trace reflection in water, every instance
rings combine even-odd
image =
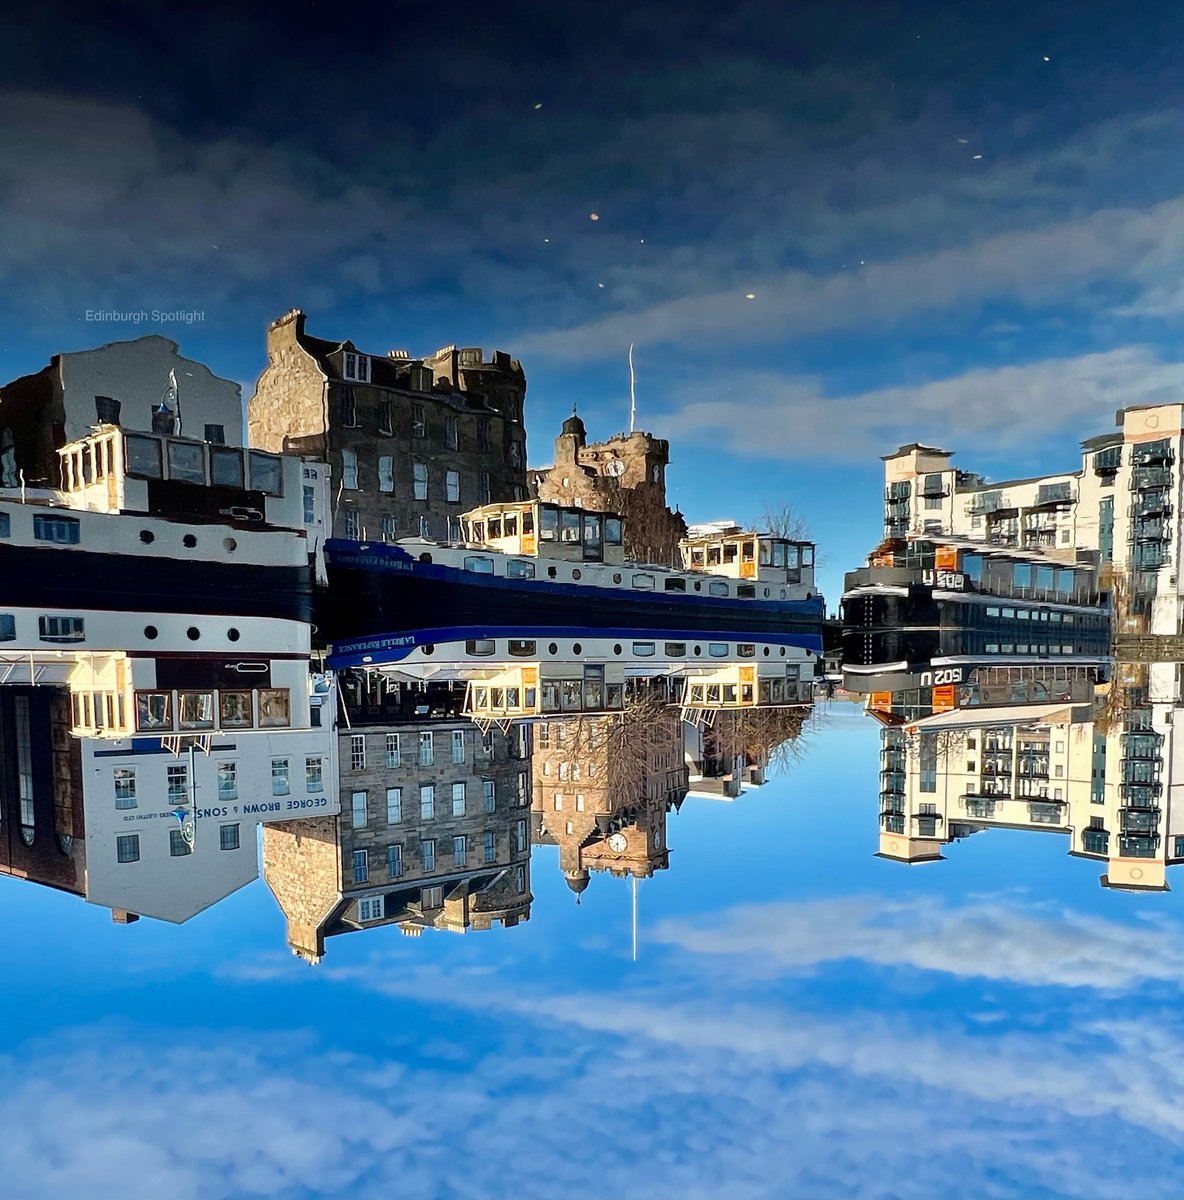
[[[1103,885],[1131,890],[1165,890],[1168,866],[1184,860],[1184,817],[1172,806],[1174,717],[1181,701],[1181,595],[1172,560],[1178,534],[1171,515],[1180,510],[1181,405],[1168,405],[1120,412],[1121,431],[1085,442],[1081,470],[998,484],[950,467],[946,450],[910,445],[885,458],[884,540],[847,579],[843,603],[843,681],[883,728],[879,783],[879,854],[908,864],[940,860],[943,846],[996,827],[1062,833],[1070,853],[1103,864]]]

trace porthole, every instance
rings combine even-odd
[[[770,589],[766,586],[763,591],[764,597],[767,598],[770,596]]]
[[[189,627],[187,630],[187,636],[192,642],[200,639],[200,630],[196,627]]]
[[[697,592],[701,592],[702,588],[702,584],[701,581],[694,581],[694,590]]]
[[[576,568],[572,570],[572,576],[573,580],[578,580],[582,577],[582,573],[580,569]]]
[[[551,642],[548,647],[548,652],[550,655],[554,655],[558,653],[558,648],[557,643]]]
[[[622,581],[622,577],[621,573],[613,573],[613,582],[616,584],[620,584]]]
[[[555,578],[557,575],[557,569],[553,566],[548,566],[548,576],[551,578]]]
[[[763,649],[763,656],[768,657],[770,653],[769,647],[765,646]]]
[[[196,536],[192,534],[186,534],[183,538],[183,545],[187,548],[194,548],[197,544]]]
[[[694,656],[700,656],[702,651],[700,645],[694,645]]]
[[[422,653],[426,656],[431,656],[434,652],[435,648],[434,644],[427,644],[422,647]]]
[[[582,645],[579,643],[575,643],[573,646],[573,653],[576,655],[580,655],[582,652]]]
[[[419,555],[419,562],[427,564],[431,564],[433,561],[432,554],[425,552]]]
[[[785,600],[787,593],[785,587],[780,590],[780,599]]]
[[[158,629],[153,625],[149,625],[144,628],[144,635],[147,640],[155,640],[158,636]]]
[[[786,657],[786,648],[782,645],[779,652],[781,657]]]
[[[622,644],[616,643],[613,648],[614,654],[619,656],[622,652]]]
[[[229,641],[236,642],[240,639],[240,631],[236,628],[233,627],[228,630],[227,636]]]
[[[154,533],[148,530],[141,530],[139,536],[142,543],[147,544],[153,543],[155,539]]]
[[[232,537],[228,537],[223,540],[224,549],[228,552],[234,552],[237,548],[238,542]]]

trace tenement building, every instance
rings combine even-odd
[[[531,490],[541,500],[624,516],[626,556],[633,561],[680,565],[678,543],[688,532],[682,513],[667,508],[665,479],[669,458],[669,442],[642,432],[616,435],[604,442],[588,443],[584,424],[576,414],[566,420],[555,443],[555,466],[531,470]]]
[[[338,538],[386,540],[417,536],[442,538],[458,536],[458,517],[464,511],[492,501],[524,499],[527,493],[525,428],[522,415],[527,381],[520,364],[499,350],[487,359],[480,349],[448,347],[416,360],[400,349],[376,356],[362,351],[350,341],[330,341],[305,333],[305,314],[295,309],[269,326],[267,341],[268,362],[249,403],[250,444],[271,451],[325,458],[330,462],[336,496],[333,533]]]
[[[263,834],[264,876],[285,915],[291,951],[314,964],[324,956],[326,937],[387,925],[413,936],[431,928],[460,932],[516,925],[529,919],[531,898],[529,881],[530,751],[528,726],[519,724],[506,733],[493,729],[484,734],[459,714],[464,689],[452,695],[447,686],[410,689],[367,676],[344,676],[340,682],[351,724],[339,728],[341,817],[270,824]]]
[[[58,486],[58,449],[86,436],[95,424],[116,425],[130,431],[175,435],[228,446],[243,445],[243,409],[240,385],[214,375],[205,365],[180,355],[177,343],[155,334],[128,341],[110,343],[93,349],[56,354],[43,369],[0,386],[0,487],[31,486]]]

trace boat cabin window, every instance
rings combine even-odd
[[[244,487],[244,465],[241,451],[235,448],[211,448],[211,482],[216,486],[223,486],[241,489]]]
[[[472,656],[491,656],[495,653],[496,647],[496,641],[491,639],[466,640],[466,653]]]
[[[787,553],[789,549],[785,543],[780,541],[776,541],[771,544],[771,562],[773,567],[778,568],[782,568],[787,566]]]
[[[652,590],[655,586],[655,577],[651,575],[641,574],[634,574],[632,577],[632,587],[641,590]]]
[[[479,573],[494,574],[494,569],[493,559],[477,556],[467,556],[464,560],[464,569],[473,572]]]
[[[671,643],[669,642],[665,644],[665,653],[667,657],[685,657],[686,653],[686,643]]]
[[[488,692],[486,687],[474,687],[473,692],[473,705],[474,709],[482,710],[487,707],[488,699]]]
[[[711,581],[708,586],[709,594],[715,596],[728,596],[730,591],[729,586],[726,582],[720,581]]]
[[[609,683],[606,688],[606,708],[610,709],[622,709],[624,705],[624,692],[623,685],[619,683]]]
[[[140,436],[128,435],[125,439],[126,470],[130,474],[159,479],[163,476],[161,443],[157,439]]]
[[[754,585],[742,585],[737,586],[736,594],[739,598],[755,598],[755,589]]]
[[[709,643],[709,656],[716,658],[727,658],[729,654],[729,646],[725,643]]]
[[[737,701],[738,695],[736,684],[726,684],[723,689],[723,700],[725,704],[735,705]]]
[[[671,576],[665,579],[664,585],[666,592],[686,592],[686,582],[684,578]]]
[[[814,546],[809,544],[804,544],[800,547],[801,565],[804,567],[812,567],[814,563]]]
[[[583,540],[585,547],[600,547],[602,542],[601,520],[599,514],[585,514],[583,518]]]
[[[282,484],[281,461],[278,456],[251,451],[249,455],[250,469],[250,484],[252,489],[276,496],[282,495]]]
[[[11,527],[10,516],[8,513],[0,512],[0,538],[7,538],[11,536]]]
[[[506,568],[507,577],[512,578],[534,578],[535,574],[535,568],[533,563],[524,560],[512,559],[507,561]]]
[[[559,514],[557,508],[540,506],[539,511],[539,538],[543,541],[554,541],[558,539]]]
[[[722,554],[721,547],[717,546],[712,546],[707,549],[707,566],[720,565],[722,560]]]
[[[487,523],[487,532],[489,540],[498,539],[502,538],[502,521],[500,517],[489,517]]]
[[[34,535],[37,540],[61,544],[80,544],[80,523],[77,518],[53,515],[34,515]]]
[[[533,658],[536,656],[536,643],[534,640],[510,639],[508,646],[509,655],[516,657]]]
[[[477,542],[483,542],[485,538],[485,527],[484,522],[472,522],[470,529],[470,540]]]
[[[505,707],[509,710],[520,709],[520,689],[517,687],[507,687],[505,691]]]
[[[690,689],[690,698],[692,702],[702,704],[704,699],[704,685],[700,684],[693,684]]]
[[[763,540],[759,542],[758,561],[759,566],[769,566],[771,562],[771,548],[769,542]]]
[[[795,570],[799,568],[800,562],[799,547],[795,545],[785,546],[786,556],[785,564],[789,570]]]
[[[742,561],[750,563],[754,561],[755,546],[753,540],[747,540],[742,543]]]
[[[563,711],[579,711],[581,706],[582,679],[560,680],[560,706]]]
[[[752,704],[754,696],[753,687],[751,684],[743,684],[741,690],[741,702],[748,705]]]
[[[534,517],[533,510],[526,508],[521,515],[521,530],[523,535],[529,535],[534,533]]]
[[[168,458],[169,476],[171,480],[193,483],[201,485],[205,483],[204,445],[170,441],[168,445]]]
[[[598,710],[603,707],[604,699],[604,672],[603,667],[589,667],[585,669],[583,684],[583,706],[585,710]]]
[[[705,560],[705,552],[703,547],[698,547],[691,550],[691,565],[697,567],[703,567]]]
[[[606,516],[604,520],[604,541],[606,545],[621,545],[623,541],[623,523],[620,517]]]
[[[735,563],[737,559],[738,549],[736,542],[724,543],[723,550],[723,560],[725,564]]]
[[[504,536],[509,537],[516,537],[518,533],[518,518],[517,514],[505,514],[503,519],[504,531]]]
[[[738,644],[737,649],[737,656],[740,658],[754,658],[756,654],[756,648],[754,644]]]
[[[632,647],[632,652],[635,657],[651,657],[655,655],[656,651],[656,643],[652,642],[633,642]]]
[[[560,511],[561,525],[561,541],[565,543],[578,543],[580,539],[580,528],[581,524],[579,511],[565,509]]]
[[[708,705],[717,705],[721,703],[721,686],[718,684],[708,684],[706,690],[706,697]]]

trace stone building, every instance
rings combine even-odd
[[[578,897],[588,886],[592,870],[619,876],[647,877],[670,864],[665,824],[669,810],[680,806],[687,793],[688,779],[682,736],[682,723],[676,707],[657,715],[648,711],[646,719],[624,727],[622,714],[559,718],[537,722],[534,728],[533,779],[533,815],[536,841],[559,847],[559,863],[569,887]]]
[[[615,435],[603,443],[588,443],[583,421],[575,414],[564,422],[555,444],[555,465],[530,471],[531,491],[541,499],[593,510],[618,513],[624,517],[626,556],[633,561],[680,565],[677,542],[688,533],[682,514],[667,507],[665,481],[669,457],[669,442],[642,432]]]
[[[410,936],[431,928],[459,931],[516,925],[529,919],[530,787],[529,734],[523,725],[506,734],[494,729],[484,735],[471,722],[456,715],[464,692],[391,688],[357,677],[341,681],[351,726],[339,728],[341,817],[270,824],[263,833],[264,876],[288,922],[288,942],[294,953],[314,964],[324,955],[326,937],[383,925],[397,925]]]
[[[86,890],[86,866],[81,758],[78,739],[71,737],[70,694],[63,688],[4,686],[0,688],[0,873],[20,878],[83,896]]]
[[[56,486],[58,482],[58,448],[87,435],[93,425],[102,422],[141,432],[164,432],[232,446],[243,445],[243,409],[240,385],[215,375],[203,364],[181,356],[176,342],[157,334],[129,341],[110,343],[93,349],[54,355],[42,370],[0,386],[0,486],[17,486],[20,471],[27,485]]]
[[[271,451],[327,458],[331,466],[335,492],[334,537],[391,541],[410,536],[448,537],[456,534],[456,520],[463,511],[491,501],[526,498],[526,448],[523,415],[526,381],[520,364],[499,350],[487,360],[480,349],[447,347],[417,360],[398,349],[381,356],[363,353],[351,341],[331,341],[306,334],[304,313],[294,310],[270,325],[267,340],[268,362],[249,403],[250,444]]]

